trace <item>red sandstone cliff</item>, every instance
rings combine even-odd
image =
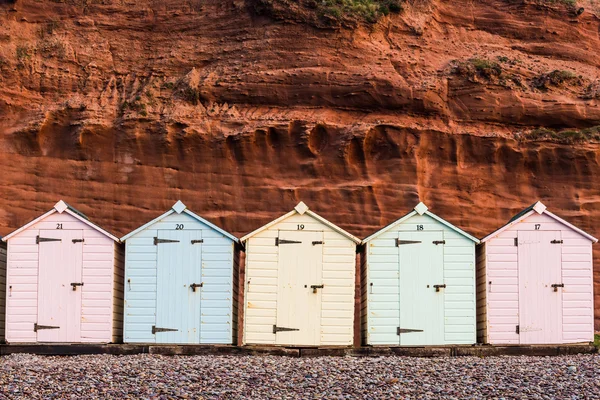
[[[256,14],[250,0],[44,0],[0,0],[0,234],[5,234],[43,212],[62,197],[114,233],[123,234],[163,212],[180,198],[193,210],[237,234],[243,234],[291,209],[300,200],[352,233],[363,237],[411,209],[421,199],[436,213],[479,237],[502,225],[511,215],[540,198],[554,212],[600,237],[600,146],[590,127],[600,126],[600,21],[589,7],[582,14],[560,4],[545,6],[543,1],[497,0],[412,0],[401,14],[383,18],[376,24],[350,29],[319,29],[282,15],[277,19]],[[533,140],[544,135],[528,133],[539,127],[573,131],[558,135],[554,142]],[[600,246],[596,246],[596,317],[600,330]]]

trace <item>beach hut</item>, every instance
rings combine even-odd
[[[293,210],[242,238],[246,251],[245,284],[245,299],[243,344],[252,344],[300,346],[349,346],[353,344],[353,336],[356,256],[356,247],[360,240],[310,210],[301,201]]]
[[[499,229],[482,239],[477,258],[478,334],[480,342],[492,344],[557,344],[593,341],[594,331],[592,245],[597,239],[548,211],[543,203],[538,202],[524,210]]]
[[[238,271],[239,255],[239,239],[190,211],[179,200],[170,210],[120,239],[126,243],[125,270],[125,301],[124,342],[130,343],[185,344],[231,344],[236,336]]]
[[[366,345],[405,346],[447,345],[452,344],[472,344],[476,343],[475,246],[479,240],[429,211],[423,203],[419,203],[411,212],[363,240],[363,249],[361,254],[362,270],[362,324],[363,338]]]
[[[123,280],[122,247],[117,238],[93,223],[83,214],[61,200],[51,210],[3,238],[8,245],[6,288],[6,342],[13,343],[57,342],[62,343],[104,343],[120,341],[122,336],[122,294]]]
[[[0,241],[0,344],[1,343],[5,342],[5,320],[6,298],[6,259],[7,255],[6,248],[6,242]],[[3,239],[0,236],[0,240]]]

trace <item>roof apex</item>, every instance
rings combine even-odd
[[[534,212],[535,210],[538,214],[542,214],[547,208],[542,202],[538,201],[537,201],[532,208],[533,208]]]
[[[62,200],[60,200],[55,204],[54,208],[58,213],[62,213],[67,209],[70,207]]]
[[[294,208],[298,214],[303,215],[309,208],[304,202],[300,201]]]
[[[184,203],[180,200],[178,200],[172,207],[172,208],[176,213],[180,214],[187,208]]]
[[[420,202],[416,207],[415,205],[414,209],[419,215],[423,215],[428,209],[428,207],[422,202]]]

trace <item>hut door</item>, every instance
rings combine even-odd
[[[37,322],[33,327],[37,334],[37,342],[79,342],[81,338],[80,330],[81,322],[82,280],[83,230],[40,230],[37,240],[39,249],[38,290],[38,313]]]
[[[200,325],[202,286],[202,230],[159,230],[156,241],[157,251],[157,299],[156,324],[153,328],[157,343],[188,344],[196,344],[200,342]]]
[[[556,344],[562,342],[562,288],[557,287],[556,292],[552,285],[562,284],[561,261],[561,231],[518,231],[518,265],[519,287],[519,323],[518,330],[520,344]]]
[[[420,231],[418,232],[400,232],[398,239],[399,263],[400,325],[397,329],[400,345],[431,345],[444,344],[444,288],[435,289],[435,285],[444,285],[443,269],[444,264],[443,249],[443,231]]]
[[[277,323],[273,328],[276,344],[285,345],[301,345],[308,346],[320,344],[321,322],[321,301],[323,290],[328,290],[322,286],[323,232],[307,231],[280,231],[277,242],[278,246],[278,268]]]

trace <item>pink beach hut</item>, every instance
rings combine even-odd
[[[477,250],[477,315],[478,341],[489,344],[561,344],[593,341],[594,331],[593,280],[592,245],[597,239],[548,211],[543,203],[537,202],[517,215],[508,223],[483,239]]]
[[[6,341],[10,343],[104,343],[121,341],[122,336],[123,284],[123,251],[118,239],[93,223],[83,214],[61,200],[51,210],[3,238],[8,245],[6,288]]]

